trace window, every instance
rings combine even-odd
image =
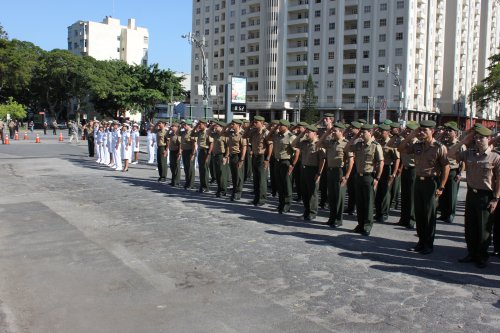
[[[335,8],[330,8],[329,11],[329,15],[331,16],[335,15]]]
[[[334,30],[335,28],[335,23],[333,22],[331,23],[329,23],[329,30]]]
[[[240,66],[244,66],[245,64],[245,59],[241,59],[240,62]]]
[[[396,20],[396,25],[403,25],[404,23],[404,17],[397,17]]]
[[[369,81],[362,81],[362,88],[369,88]]]
[[[368,100],[369,102],[368,97],[369,96],[362,96],[362,103],[367,103],[368,105]]]
[[[363,37],[363,42],[366,43],[370,43],[370,36],[368,35]]]
[[[240,40],[245,40],[246,39],[246,35],[245,34],[241,34],[240,36]]]
[[[385,57],[386,53],[386,50],[384,49],[379,49],[378,52],[378,56],[381,57]]]
[[[217,26],[214,30],[214,33],[217,33],[215,34],[219,33],[219,29]]]
[[[334,67],[333,66],[329,66],[328,69],[328,74],[333,74],[334,72]]]
[[[319,53],[314,53],[313,57],[315,61],[316,60],[319,60],[320,58],[320,57]]]
[[[379,42],[385,42],[386,40],[386,34],[380,34],[379,37]]]
[[[363,50],[363,58],[369,58],[369,51],[365,50],[364,52]]]
[[[240,24],[241,28],[245,28],[246,26],[246,22],[244,21],[243,20]]]
[[[205,8],[205,12],[210,12],[210,6],[206,6]]]
[[[209,24],[210,22],[210,18],[205,18],[205,24]]]
[[[368,65],[364,65],[362,68],[362,72],[365,73],[369,73],[369,67]]]
[[[334,85],[333,81],[327,81],[327,88],[333,88]]]
[[[402,56],[403,54],[403,49],[401,48],[396,48],[395,51],[395,56]]]
[[[313,70],[313,74],[319,74],[319,67],[314,67]]]
[[[397,32],[396,35],[396,40],[403,40],[403,32]]]
[[[371,27],[371,22],[369,21],[364,21],[364,28],[368,28],[367,29]]]
[[[301,56],[299,55],[297,55],[296,58],[297,61],[301,61]]]
[[[387,11],[387,3],[381,3],[380,6],[380,11]]]
[[[234,42],[234,35],[231,35],[229,38],[230,43],[231,42]]]
[[[382,88],[385,86],[385,81],[383,80],[378,80],[377,83],[377,87]]]
[[[234,61],[233,60],[229,60],[229,67],[233,67],[234,65]]]
[[[314,45],[317,45],[315,46],[320,45],[320,39],[314,39]]]
[[[196,8],[196,14],[200,14],[201,12],[201,8]]]
[[[333,37],[329,37],[329,45],[331,45],[335,44],[335,38]]]
[[[403,9],[404,7],[404,1],[397,1],[397,5],[396,8],[399,9]]]
[[[364,6],[364,13],[370,13],[371,11],[371,6],[367,5],[369,6]]]
[[[315,13],[315,17],[321,17],[321,11],[320,10],[316,10]]]
[[[205,30],[204,34],[207,35],[209,35],[209,29],[205,29]]]
[[[387,20],[385,19],[380,19],[379,23],[379,27],[380,26],[382,27],[387,25]]]
[[[334,52],[328,52],[328,59],[334,59]]]
[[[381,64],[383,65],[378,65],[378,72],[385,72],[385,65]]]
[[[245,47],[240,47],[240,53],[245,53]]]
[[[230,30],[233,30],[235,27],[235,23],[230,23]]]
[[[200,19],[196,19],[196,25],[200,25]]]
[[[316,31],[320,31],[320,26],[321,25],[317,24],[314,26],[314,30]]]
[[[244,15],[246,15],[246,9],[242,9],[241,12],[242,17]]]

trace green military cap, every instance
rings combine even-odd
[[[357,129],[360,129],[363,124],[357,121],[353,121],[350,123],[351,127],[353,127]]]
[[[181,124],[192,125],[192,120],[188,119],[185,119],[181,121]]]
[[[265,118],[261,116],[256,116],[252,119],[255,121],[265,121]]]
[[[431,120],[424,120],[420,122],[420,127],[427,128],[435,128],[436,126],[436,122]]]
[[[323,117],[333,117],[335,116],[331,113],[326,113],[326,115],[325,113]]]
[[[226,127],[227,125],[226,123],[220,120],[216,120],[218,121],[214,121],[215,124],[222,127]]]
[[[197,121],[200,123],[202,123],[207,124],[208,120],[206,119],[201,119]]]
[[[271,124],[279,124],[279,120],[275,119],[276,120],[273,120],[272,119]]]
[[[232,122],[233,123],[240,125],[242,124],[242,121],[237,119],[233,119]]]
[[[390,125],[383,123],[381,124],[380,125],[379,123],[378,128],[385,131],[389,131],[391,129]]]
[[[411,130],[414,130],[418,128],[419,127],[419,123],[417,122],[408,122],[406,126],[408,128]]]
[[[482,124],[478,123],[475,123],[474,126],[474,128],[482,127]]]
[[[310,125],[306,122],[300,121],[302,122],[300,122],[296,125],[299,126],[306,127]]]
[[[247,119],[243,119],[242,122],[244,123],[248,123],[251,122]]]
[[[373,125],[369,124],[363,124],[361,127],[362,130],[371,130],[375,127]]]
[[[445,128],[450,129],[451,129],[458,132],[459,130],[459,129],[456,122],[452,121],[445,123],[444,126]]]
[[[290,126],[290,122],[289,121],[285,119],[281,119],[279,122],[279,124],[283,126],[288,126],[286,127]]]
[[[297,125],[295,122],[290,122],[290,126],[293,127]]]
[[[373,124],[373,128],[375,129],[379,127],[379,125],[377,124]]]
[[[366,124],[368,122],[364,119],[358,119],[357,122],[362,124]]]
[[[480,126],[482,127],[475,127],[474,130],[476,133],[482,136],[490,136],[492,135],[492,131],[486,127]]]
[[[333,127],[343,129],[347,128],[346,127],[346,125],[344,123],[336,122],[338,123],[334,123],[333,126]]]
[[[306,129],[309,131],[313,132],[317,132],[318,130],[319,129],[315,126],[313,125],[310,125],[306,126]]]
[[[391,120],[387,119],[383,121],[383,124],[390,125],[393,123]]]
[[[400,128],[401,124],[400,126],[399,122],[392,122],[390,125],[391,128]]]

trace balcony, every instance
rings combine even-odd
[[[298,61],[294,60],[292,61],[288,61],[286,64],[287,67],[307,67],[308,63],[307,61]]]
[[[296,52],[307,53],[309,50],[310,49],[306,46],[298,46],[294,45],[296,46],[288,46],[287,52]]]
[[[290,18],[288,21],[288,26],[301,25],[308,25],[309,23],[309,19],[307,18]]]
[[[307,81],[308,77],[308,75],[304,75],[290,74],[291,75],[287,75],[286,80],[289,81]]]
[[[308,32],[296,32],[292,33],[289,33],[287,36],[288,39],[304,39],[308,38],[309,35]]]

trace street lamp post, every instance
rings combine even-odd
[[[295,116],[295,122],[300,122],[301,112],[301,105],[302,95],[300,94],[296,97],[296,101],[298,102],[298,110]]]
[[[406,111],[403,119],[402,114],[402,106],[404,97],[402,89],[402,84],[401,84],[399,68],[396,68],[396,72],[392,71],[391,71],[389,66],[387,66],[386,71],[386,77],[390,75],[388,74],[393,74],[394,80],[393,86],[397,86],[398,88],[398,108],[397,112],[398,116],[398,120],[401,121],[403,120],[406,123],[408,119],[408,115]]]
[[[191,45],[195,45],[200,51],[202,56],[202,72],[203,94],[204,117],[207,118],[207,112],[209,101],[210,87],[210,83],[208,71],[208,67],[205,50],[205,37],[198,34],[194,34],[190,32],[190,33],[183,35],[182,34],[182,38],[186,38]]]

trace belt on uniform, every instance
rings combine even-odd
[[[362,173],[358,173],[358,176],[362,177],[363,176],[373,176],[373,173],[371,172],[366,172]]]
[[[490,194],[494,191],[491,190],[477,189],[470,187],[468,187],[468,190],[470,190],[475,193],[482,194]]]
[[[344,167],[342,166],[337,166],[335,167],[329,167],[327,168],[328,170],[341,169]]]
[[[288,159],[277,159],[278,162],[289,161],[290,161],[289,157]]]
[[[417,176],[416,179],[419,180],[423,181],[426,180],[435,180],[437,176]]]
[[[413,169],[416,167],[412,166],[404,166],[403,169],[406,170]]]

